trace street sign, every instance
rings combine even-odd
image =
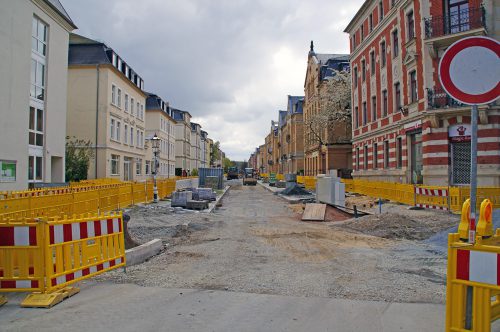
[[[480,36],[475,36],[462,39],[454,43],[446,50],[441,59],[439,65],[439,76],[441,84],[447,93],[455,99],[462,103],[470,105],[477,105],[490,103],[500,96],[500,43],[494,39]]]

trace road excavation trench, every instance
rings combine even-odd
[[[132,209],[129,227],[132,237],[142,243],[159,236],[168,246],[161,254],[140,265],[128,267],[126,272],[114,271],[97,278],[103,281],[151,286],[223,290],[280,295],[330,297],[398,302],[419,302],[444,303],[446,259],[444,253],[438,252],[421,240],[455,223],[455,217],[432,211],[421,212],[410,217],[402,215],[405,209],[392,210],[390,214],[358,220],[353,219],[340,222],[301,222],[295,205],[292,209],[288,203],[260,186],[241,186],[238,181],[230,181],[232,187],[223,199],[222,206],[213,213],[173,213],[166,207]],[[412,237],[405,235],[413,229],[417,231],[426,229],[425,235]],[[427,231],[426,220],[443,220],[441,225],[431,224],[432,232]],[[398,217],[404,230],[400,238],[395,222],[390,221]],[[384,232],[380,220],[388,220],[389,232]],[[367,229],[363,229],[363,222],[367,224]],[[378,236],[370,235],[371,230]]]

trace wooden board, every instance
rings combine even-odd
[[[307,204],[306,204],[304,212],[302,218],[303,221],[324,221],[325,217],[326,209],[326,204],[309,203]]]

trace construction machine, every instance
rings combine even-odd
[[[255,177],[255,173],[253,168],[245,168],[244,170],[243,185],[254,185],[254,187],[257,183],[257,179]]]

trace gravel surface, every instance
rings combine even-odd
[[[130,233],[142,242],[158,236],[169,245],[164,252],[143,264],[127,268],[127,273],[115,271],[99,276],[100,280],[151,286],[225,290],[268,294],[330,297],[398,302],[421,302],[444,303],[446,256],[431,245],[422,241],[408,240],[403,236],[385,238],[361,233],[353,221],[312,223],[299,222],[299,215],[290,208],[288,203],[259,186],[241,186],[237,180],[230,182],[232,187],[223,199],[221,207],[211,214],[197,213],[168,213],[161,208],[156,209],[138,208],[131,211]],[[430,217],[426,215],[421,217],[411,216],[412,221]],[[422,232],[422,227],[417,227],[415,232]],[[420,211],[407,211],[412,214]]]

